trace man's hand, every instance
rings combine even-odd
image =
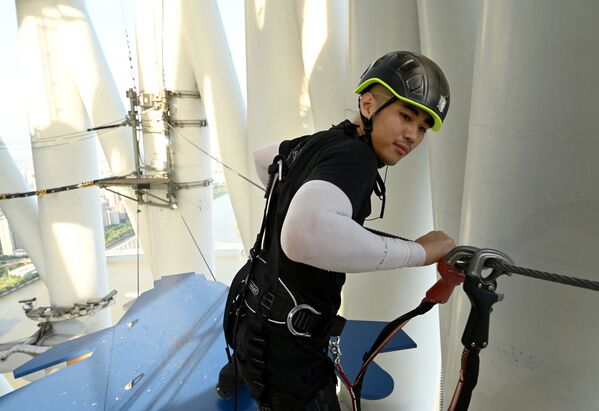
[[[454,240],[442,231],[432,231],[414,241],[423,246],[426,252],[426,256],[425,265],[429,265],[435,263],[445,257],[455,246]]]

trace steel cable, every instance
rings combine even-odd
[[[491,259],[486,264],[487,267],[500,270],[505,273],[511,273],[530,277],[547,281],[555,282],[567,285],[598,291],[599,291],[599,282],[595,281],[546,272],[541,271],[528,268],[511,265],[496,259]]]

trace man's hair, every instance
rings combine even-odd
[[[383,104],[388,100],[394,96],[390,90],[383,86],[379,84],[374,84],[361,94],[368,92],[372,94],[376,103],[376,108],[380,107]],[[355,115],[353,120],[356,122],[360,119],[360,112],[358,111]]]

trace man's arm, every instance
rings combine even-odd
[[[331,183],[320,180],[313,180],[304,184],[293,197],[283,224],[281,236],[281,245],[284,252],[291,260],[327,270],[341,272],[358,272],[384,270],[402,267],[430,264],[429,260],[443,253],[438,260],[453,248],[453,242],[448,236],[444,236],[451,241],[444,241],[441,234],[423,236],[416,242],[405,241],[377,235],[370,232],[352,220],[352,206],[350,200],[341,189]]]
[[[254,150],[253,154],[256,171],[259,178],[265,187],[268,181],[268,167],[272,162],[274,158],[278,153],[280,144],[278,141],[277,143],[273,143],[262,146]]]

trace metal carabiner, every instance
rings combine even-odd
[[[458,261],[464,257],[472,256],[479,251],[479,248],[471,246],[464,245],[460,245],[455,247],[448,253],[444,259],[447,263],[455,267],[455,265]]]
[[[329,348],[335,364],[338,364],[340,361],[342,353],[341,354],[340,342],[341,338],[340,336],[331,337],[331,338],[329,342]]]
[[[308,304],[300,304],[292,308],[288,313],[286,323],[289,330],[292,335],[302,337],[311,337],[311,333],[307,332],[302,333],[296,330],[293,326],[293,316],[298,312],[305,309],[317,315],[321,315],[321,313]]]
[[[477,251],[472,258],[465,272],[466,275],[477,277],[482,284],[494,284],[496,279],[504,273],[499,270],[494,268],[488,276],[483,276],[482,272],[485,267],[486,260],[496,259],[501,260],[509,264],[514,264],[513,260],[506,254],[497,250],[488,248],[484,248]]]

